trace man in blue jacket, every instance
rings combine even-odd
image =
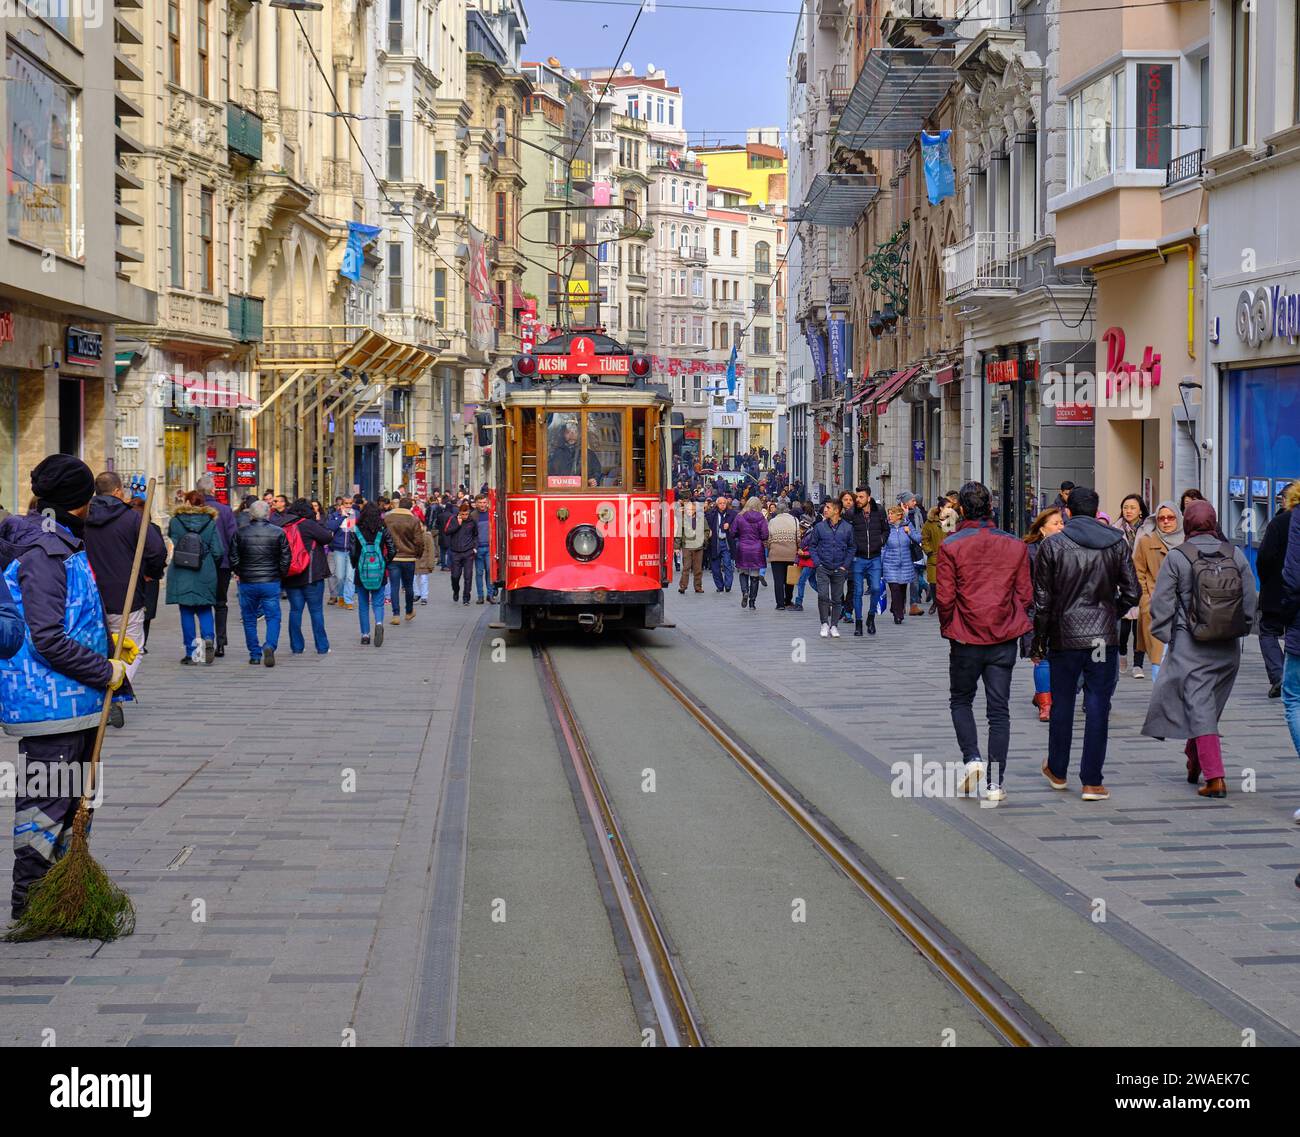
[[[732,591],[735,551],[734,524],[739,512],[730,506],[730,500],[726,494],[720,494],[717,499],[716,508],[706,515],[709,532],[707,554],[716,590],[720,593]]]
[[[23,643],[7,658],[0,650],[0,729],[18,739],[26,770],[15,804],[12,910],[16,920],[25,906],[28,890],[66,850],[106,691],[120,689],[125,679],[125,664],[109,657],[109,640],[103,606],[81,537],[95,485],[91,469],[73,456],[58,454],[45,458],[31,474],[38,509],[25,516],[11,516],[0,524],[0,567],[7,592],[23,623]],[[34,784],[33,767],[46,767],[39,797],[26,792]]]
[[[355,523],[356,513],[342,497],[338,497],[327,518],[326,527],[333,535],[328,551],[331,572],[329,588],[330,593],[329,602],[351,609],[354,603],[355,591],[349,549],[350,535]]]

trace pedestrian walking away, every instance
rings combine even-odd
[[[1099,497],[1091,487],[1073,486],[1069,494],[1070,515],[1063,529],[1042,542],[1035,564],[1033,590],[1035,642],[1033,656],[1048,659],[1051,673],[1051,703],[1048,756],[1041,770],[1054,789],[1065,790],[1073,738],[1075,706],[1080,675],[1083,679],[1085,723],[1080,771],[1084,801],[1104,800],[1110,796],[1103,782],[1112,695],[1118,678],[1118,617],[1138,602],[1140,590],[1124,534],[1097,520]]]
[[[1048,659],[1034,654],[1034,637],[1032,631],[1022,637],[1020,656],[1031,660],[1033,667],[1034,695],[1033,704],[1037,708],[1040,722],[1049,722],[1052,704],[1050,663]],[[1028,549],[1031,583],[1034,578],[1037,557],[1042,541],[1063,529],[1065,521],[1064,511],[1058,506],[1050,506],[1035,518],[1024,541]],[[1032,605],[1029,615],[1032,619],[1034,612]]]
[[[356,578],[360,640],[361,645],[371,644],[371,617],[373,613],[373,643],[376,648],[382,646],[384,635],[384,598],[388,575],[388,567],[395,555],[395,548],[377,504],[369,501],[360,508],[350,555]]]
[[[1137,642],[1150,669],[1152,682],[1157,678],[1164,651],[1163,645],[1151,632],[1150,604],[1161,568],[1170,550],[1180,547],[1184,539],[1182,515],[1172,501],[1163,501],[1157,506],[1152,527],[1135,540],[1133,552],[1133,560],[1141,592],[1138,608]],[[1140,663],[1136,658],[1130,675],[1141,680],[1144,676]]]
[[[414,586],[415,566],[423,551],[422,525],[411,510],[412,498],[402,497],[395,508],[388,510],[384,517],[385,524],[391,536],[396,552],[389,569],[391,622],[398,625],[401,621],[400,608],[401,594],[405,592],[405,620],[414,620]]]
[[[1142,733],[1151,737],[1184,739],[1188,783],[1196,784],[1203,773],[1207,783],[1197,791],[1203,797],[1226,798],[1226,785],[1219,722],[1233,687],[1240,664],[1242,639],[1250,633],[1256,619],[1257,595],[1254,574],[1242,550],[1222,539],[1215,510],[1207,501],[1191,501],[1183,518],[1185,541],[1164,561],[1150,605],[1152,636],[1167,646],[1165,660],[1155,681]]]
[[[754,495],[747,502],[734,524],[736,555],[736,567],[739,574],[742,596],[741,606],[754,610],[760,581],[765,585],[767,581],[760,575],[767,567],[766,548],[769,538],[769,526],[763,514],[761,500]]]
[[[274,666],[282,617],[280,598],[282,585],[291,568],[291,551],[289,539],[284,529],[269,522],[270,508],[264,501],[255,501],[248,507],[248,523],[238,529],[232,543],[229,557],[233,573],[237,576],[241,618],[250,665]],[[265,619],[265,637],[259,637],[258,617]]]
[[[29,776],[21,782],[14,804],[14,852],[11,903],[13,919],[21,918],[29,890],[67,850],[80,795],[60,772],[75,771],[84,780],[107,688],[128,699],[125,663],[107,657],[110,649],[103,607],[82,539],[84,524],[96,486],[91,469],[74,456],[58,454],[47,457],[31,471],[35,508],[26,516],[9,515],[0,524],[0,564],[4,565],[0,598],[0,727],[18,742]],[[45,767],[46,778],[30,776],[37,767]]]
[[[1269,522],[1258,548],[1255,567],[1259,582],[1257,623],[1260,651],[1264,661],[1269,688],[1269,698],[1279,698],[1282,690],[1284,655],[1283,643],[1287,626],[1283,603],[1283,571],[1289,547],[1291,516],[1300,498],[1300,480],[1289,484],[1283,492],[1279,510]]]
[[[768,524],[769,543],[768,547],[776,611],[787,610],[791,605],[792,585],[791,574],[797,575],[799,524],[790,511],[790,503],[786,498],[779,498],[776,503],[776,512]]]
[[[842,606],[844,586],[851,568],[855,547],[852,526],[842,520],[842,507],[839,499],[828,499],[823,506],[823,517],[813,528],[807,540],[807,547],[815,566],[821,638],[839,637],[837,625]]]
[[[179,606],[185,654],[180,662],[185,665],[213,663],[215,658],[214,606],[217,600],[220,562],[229,563],[218,527],[218,511],[206,504],[202,492],[195,490],[184,495],[183,503],[174,512],[169,524],[168,535],[173,547],[172,559],[167,571],[166,604]]]
[[[948,534],[943,525],[943,508],[937,504],[929,509],[926,522],[922,529],[921,546],[925,559],[925,576],[930,596],[930,605],[927,614],[932,615],[937,611],[937,598],[935,594],[937,556],[939,547]]]
[[[205,474],[197,480],[196,487],[203,496],[204,504],[215,511],[217,528],[223,552],[222,558],[217,567],[217,577],[214,588],[214,614],[215,652],[217,658],[224,656],[228,633],[228,593],[232,574],[228,557],[228,549],[238,526],[233,510],[216,497],[215,480],[211,474]]]
[[[324,619],[325,582],[330,573],[327,552],[333,536],[326,526],[315,519],[313,510],[306,498],[298,498],[288,507],[281,523],[291,547],[291,569],[283,582],[289,603],[288,629],[291,653],[298,656],[305,652],[305,641],[302,630],[304,608],[310,616],[315,651],[320,655],[329,654],[330,646]],[[294,547],[300,543],[303,553]]]
[[[959,521],[955,532],[941,543],[936,560],[935,588],[941,637],[949,640],[949,703],[954,730],[965,767],[957,790],[969,793],[986,773],[987,800],[1004,801],[1006,792],[1005,776],[1010,737],[1010,689],[1020,638],[1031,629],[1030,607],[1032,599],[1028,552],[1024,543],[992,524],[990,491],[980,482],[968,482],[958,492]],[[981,682],[984,690],[988,728],[987,748],[981,751],[973,709],[974,696]]]

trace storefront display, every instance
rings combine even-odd
[[[987,483],[992,491],[996,518],[1002,528],[1017,534],[1026,532],[1034,517],[1047,503],[1047,495],[1039,487],[1039,458],[1041,439],[1041,399],[1036,362],[1029,358],[1031,346],[1022,344],[1003,349],[996,355],[990,353],[982,360],[984,381],[980,386],[984,403],[988,454]]]

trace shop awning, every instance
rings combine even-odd
[[[883,409],[902,388],[912,378],[922,369],[919,364],[897,372],[882,384],[872,396],[872,401],[877,404],[878,409],[883,413]]]
[[[852,149],[905,150],[916,140],[924,124],[958,77],[952,67],[952,48],[942,46],[935,48],[909,48],[877,47],[868,53],[839,121],[835,142]]]
[[[879,179],[877,175],[849,173],[818,173],[813,179],[804,202],[790,216],[790,220],[839,227],[852,227],[879,192]]]
[[[867,400],[878,385],[874,382],[868,381],[857,393],[847,400],[845,404],[846,408],[850,408]]]

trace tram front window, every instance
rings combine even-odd
[[[623,412],[587,412],[587,486],[615,487],[624,485],[622,474],[623,446]]]
[[[547,489],[572,489],[623,486],[623,433],[624,413],[620,411],[573,411],[549,412],[546,417]]]
[[[547,415],[547,488],[576,488],[582,486],[581,412],[569,413],[551,413]]]

